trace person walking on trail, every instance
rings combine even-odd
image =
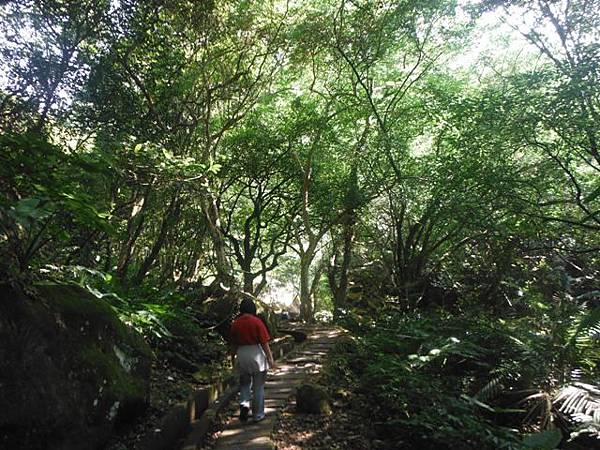
[[[264,405],[264,387],[268,369],[275,366],[272,354],[269,345],[270,335],[264,323],[256,314],[256,305],[250,298],[244,298],[240,305],[240,316],[231,324],[230,335],[234,359],[234,369],[240,380],[240,413],[239,417],[242,422],[247,422],[251,406],[253,420],[257,422],[265,418]]]

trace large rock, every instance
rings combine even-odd
[[[302,413],[317,414],[332,414],[329,395],[324,387],[316,384],[308,383],[304,383],[296,389],[296,399],[297,411]]]
[[[0,448],[23,449],[93,449],[101,447],[110,436],[115,427],[139,413],[147,404],[149,392],[149,381],[152,353],[141,336],[123,324],[109,305],[76,286],[49,284],[34,287],[37,295],[31,296],[4,285],[0,287]]]

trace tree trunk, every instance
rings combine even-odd
[[[312,282],[310,288],[311,311],[314,320],[314,314],[317,309],[317,301],[320,288],[320,280],[323,272],[324,266],[323,264],[319,264],[313,276]]]
[[[352,250],[354,238],[354,221],[352,220],[344,225],[344,242],[342,258],[342,265],[341,265],[339,282],[334,299],[334,304],[336,308],[340,308],[345,304],[347,295],[348,285],[348,277],[351,260]]]
[[[254,295],[254,276],[251,270],[250,264],[245,264],[241,266],[243,273],[243,286],[244,292],[250,293],[250,294]]]
[[[122,280],[126,277],[127,271],[133,252],[133,248],[143,228],[145,217],[145,211],[147,207],[150,188],[149,186],[146,191],[140,196],[138,191],[134,195],[131,211],[127,226],[127,237],[120,249],[118,259],[116,273],[117,278]]]
[[[263,272],[261,279],[261,280],[255,288],[254,294],[257,298],[259,296],[266,286],[267,284],[267,279],[265,274]]]
[[[134,284],[140,284],[143,280],[147,273],[154,263],[167,237],[170,226],[171,227],[173,218],[177,217],[180,207],[178,200],[179,194],[177,191],[173,196],[161,223],[159,234],[150,252],[144,260],[134,279]]]
[[[344,307],[346,302],[349,282],[349,273],[354,237],[354,217],[352,213],[344,224],[342,229],[343,245],[341,259],[341,264],[338,264],[339,257],[337,245],[336,244],[333,251],[334,255],[332,264],[329,266],[327,275],[329,286],[332,292],[334,307],[334,312]]]
[[[313,315],[310,284],[309,277],[310,265],[312,261],[312,256],[308,252],[301,255],[300,266],[300,319],[307,322],[313,322]]]
[[[208,193],[202,198],[203,207],[209,230],[212,240],[215,259],[216,278],[215,283],[217,285],[222,284],[227,288],[231,287],[234,283],[234,279],[231,270],[226,253],[226,243],[221,228],[219,213],[219,207],[216,199],[212,194]]]

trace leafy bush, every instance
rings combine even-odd
[[[122,321],[136,329],[150,341],[180,339],[192,339],[202,337],[210,337],[209,324],[203,322],[186,297],[178,292],[162,290],[147,286],[125,292],[120,287],[111,274],[106,273],[80,266],[66,266],[61,268],[55,268],[54,277],[63,281],[75,283],[86,289],[95,296],[107,300],[117,312]]]
[[[572,384],[572,374],[594,377],[598,353],[590,338],[596,334],[599,321],[595,310],[587,311],[574,308],[564,323],[528,318],[502,318],[479,314],[457,317],[429,314],[426,318],[417,313],[406,315],[395,313],[382,314],[375,327],[364,330],[357,351],[345,364],[359,380],[360,388],[372,404],[372,417],[380,436],[398,436],[394,444],[397,448],[510,449],[533,448],[554,448],[558,445],[557,434],[543,431],[560,425],[567,434],[596,433],[600,414],[599,389],[590,384]],[[546,446],[530,447],[532,442],[546,442]],[[532,433],[525,440],[519,434]],[[345,369],[337,368],[339,376]]]

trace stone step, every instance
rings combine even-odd
[[[265,399],[265,408],[272,408],[277,409],[287,400],[287,396],[285,399],[277,398],[269,398]]]
[[[238,436],[238,438],[224,437],[219,439],[219,448],[238,445],[237,449],[246,449],[246,446],[263,446],[271,444],[270,433],[272,428],[265,428],[264,430],[260,430],[260,433],[255,435],[251,434],[247,434],[245,431]]]
[[[279,400],[283,400],[287,399],[290,395],[292,395],[294,391],[289,391],[285,392],[272,392],[269,394],[269,398]]]
[[[283,393],[287,393],[295,391],[293,386],[282,386],[274,387],[266,386],[265,389],[265,396],[275,395]]]

